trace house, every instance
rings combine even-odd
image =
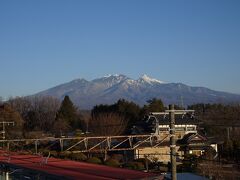
[[[183,115],[175,115],[175,129],[176,139],[180,139],[184,137],[186,134],[191,133],[197,133],[198,124],[199,126],[200,122],[191,114],[185,114]],[[161,115],[156,115],[152,116],[149,116],[148,123],[154,124],[152,125],[155,127],[156,127],[156,123],[158,124],[158,128],[155,128],[155,133],[160,135],[160,138],[163,138],[170,133],[170,123],[168,115],[163,116]],[[169,140],[170,138],[166,139]]]
[[[213,143],[212,142],[208,140],[208,138],[197,133],[190,133],[188,134],[187,134],[181,139],[177,141],[177,145],[180,147],[178,151],[182,151],[184,155],[185,154],[193,154],[197,156],[200,156],[204,154],[204,152],[208,150],[208,149],[212,149],[216,152],[218,151],[217,146],[217,144]]]
[[[175,131],[176,145],[177,159],[183,159],[184,155],[189,154],[193,154],[199,156],[203,155],[206,150],[212,149],[216,152],[218,151],[216,143],[212,143],[206,136],[199,133],[198,131],[200,122],[191,114],[186,114],[182,115],[175,115]],[[152,147],[147,145],[138,147],[134,150],[134,154],[136,159],[143,158],[147,156],[150,160],[159,161],[166,163],[170,162],[170,124],[168,116],[156,115],[150,115],[147,119],[145,125],[146,126],[141,128],[146,130],[151,131],[159,136],[159,145]]]

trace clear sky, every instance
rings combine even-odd
[[[36,1],[28,0],[0,0],[0,97],[29,95],[77,78],[84,78],[90,80],[108,74],[124,74],[135,79],[144,74],[168,82],[180,82],[194,86],[204,86],[216,90],[226,91],[240,94],[240,0],[130,0],[40,0]]]

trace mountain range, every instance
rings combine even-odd
[[[110,104],[114,103],[121,98],[123,98],[129,101],[132,101],[142,106],[142,105],[146,104],[146,101],[153,98],[161,98],[165,105],[172,103],[185,106],[197,103],[225,103],[240,102],[240,95],[212,90],[204,87],[194,87],[186,85],[182,83],[168,83],[149,77],[145,75],[136,80],[130,78],[124,75],[109,75],[89,81],[82,79],[76,79],[70,82],[62,84],[44,91],[40,92],[34,95],[41,96],[52,96],[61,99],[68,95],[74,103],[76,105],[82,109],[90,109],[94,106],[98,104]]]

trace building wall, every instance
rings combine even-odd
[[[196,130],[197,126],[195,125],[175,125],[175,128],[176,140],[178,139],[182,139],[184,135],[188,134],[189,133],[195,133],[198,131]],[[168,134],[169,136],[169,125],[159,125],[160,140],[165,138]],[[168,141],[170,140],[170,135],[169,137],[164,140]]]
[[[170,150],[169,146],[162,146],[160,147],[153,147],[155,148],[149,147],[145,147],[139,148],[135,150],[135,159],[141,158],[145,158],[145,155],[147,155],[147,158],[152,161],[155,161],[167,163],[170,162]],[[176,151],[180,156],[180,158],[182,154],[183,156],[182,152],[178,152],[179,146],[176,146]]]

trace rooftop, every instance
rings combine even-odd
[[[16,166],[21,168],[32,169],[33,171],[37,171],[58,176],[60,180],[65,178],[74,179],[98,180],[109,179],[153,179],[154,177],[163,178],[157,174],[125,169],[120,168],[116,168],[100,165],[93,164],[82,162],[78,162],[69,160],[65,160],[53,158],[49,158],[47,164],[42,164],[43,160],[43,157],[35,155],[27,155],[13,154],[6,156],[6,151],[0,151],[1,155],[0,156],[0,162],[4,164]]]
[[[176,125],[187,124],[192,124],[197,125],[201,122],[195,118],[195,117],[190,114],[185,114],[184,116],[182,115],[175,115],[175,123]],[[159,125],[169,125],[170,123],[169,117],[168,114],[165,118],[163,115],[154,115],[154,116],[150,118],[151,123],[152,122],[155,121],[155,118],[158,119],[159,123]]]

